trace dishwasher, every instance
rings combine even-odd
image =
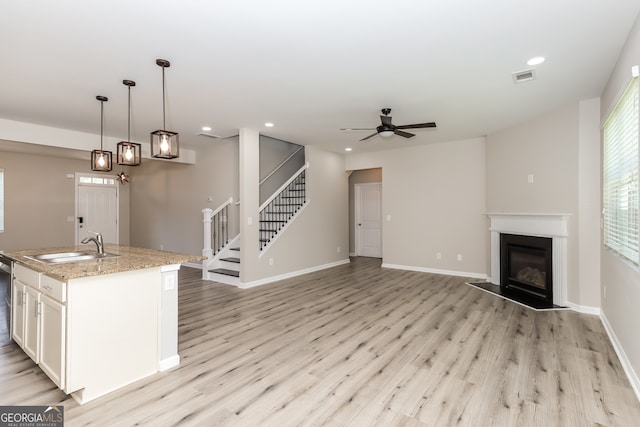
[[[11,282],[12,270],[12,261],[0,253],[0,294],[4,300],[2,303],[3,315],[0,321],[0,337],[6,331],[7,337],[11,337],[10,327],[11,307],[11,291],[12,286]]]

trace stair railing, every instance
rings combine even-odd
[[[270,197],[259,207],[259,219],[260,223],[259,236],[259,247],[262,251],[294,216],[306,202],[306,191],[305,172],[310,164],[306,163]]]
[[[228,209],[234,199],[231,197],[215,210],[208,208],[202,210],[203,215],[204,235],[204,247],[202,253],[208,260],[212,259],[215,255],[219,253],[229,241],[228,222]]]

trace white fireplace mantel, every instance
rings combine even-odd
[[[552,238],[553,299],[555,305],[567,305],[567,254],[568,220],[570,214],[509,213],[508,213],[487,213],[491,221],[490,229],[491,235],[491,283],[500,284],[500,234],[512,234]]]

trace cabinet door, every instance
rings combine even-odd
[[[36,363],[39,363],[39,354],[38,350],[40,329],[39,326],[39,300],[40,292],[30,287],[24,286],[25,302],[24,308],[25,314],[24,320],[24,343],[23,348],[26,354],[30,356]]]
[[[60,389],[64,388],[65,370],[65,352],[66,320],[65,306],[54,300],[42,294],[40,300],[40,315],[41,319],[40,338],[40,367],[53,381]]]
[[[24,322],[25,324],[24,315],[24,309],[26,298],[24,291],[25,286],[17,279],[14,277],[12,285],[12,336],[15,341],[20,347],[24,347]]]

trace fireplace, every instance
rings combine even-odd
[[[500,286],[503,291],[511,291],[525,294],[531,297],[539,298],[553,305],[552,238],[500,233],[500,263],[501,275]]]
[[[491,253],[491,272],[490,281],[499,287],[503,282],[502,278],[504,274],[501,270],[501,235],[506,234],[547,238],[551,240],[550,256],[551,256],[550,268],[545,275],[546,280],[551,280],[551,291],[553,305],[567,306],[567,274],[568,266],[567,261],[568,223],[571,215],[567,214],[511,213],[489,213],[490,221]]]

